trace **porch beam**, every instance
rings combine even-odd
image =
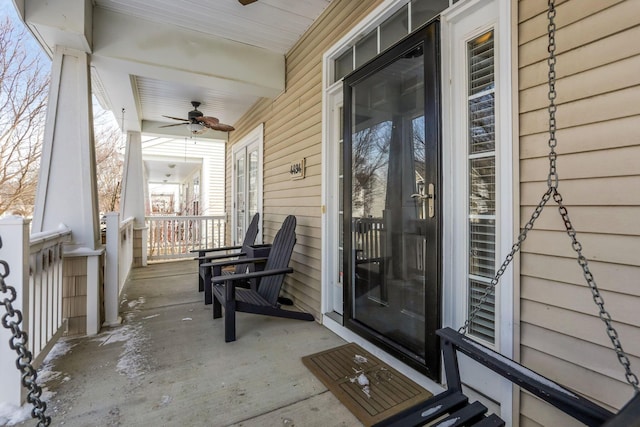
[[[93,5],[91,0],[58,0],[54,1],[40,0],[14,0],[18,12],[33,34],[39,41],[50,57],[54,56],[55,46],[66,46],[80,51],[89,53],[92,49],[93,37]]]

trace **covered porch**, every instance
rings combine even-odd
[[[160,425],[219,426],[236,425],[251,426],[282,425],[353,426],[361,424],[302,363],[300,357],[346,343],[341,338],[315,322],[304,322],[238,313],[238,341],[225,345],[222,319],[213,320],[211,305],[205,306],[196,286],[197,279],[195,262],[191,260],[151,264],[147,268],[134,268],[121,297],[122,325],[102,330],[97,336],[63,339],[57,343],[43,367],[40,375],[53,425],[77,426],[96,425]]]

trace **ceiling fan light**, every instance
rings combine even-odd
[[[191,133],[195,133],[203,130],[204,128],[204,126],[200,123],[190,123],[186,125]]]

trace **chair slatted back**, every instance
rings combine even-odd
[[[258,233],[259,227],[259,213],[256,213],[253,217],[248,227],[242,243],[242,247],[240,251],[244,253],[248,251],[250,246],[254,245]],[[235,274],[241,274],[246,273],[249,266],[249,264],[238,264],[235,268]]]
[[[277,233],[273,241],[265,267],[265,270],[287,268],[289,263],[296,240],[295,230],[296,224],[296,217],[292,215],[288,215],[285,219],[280,229]],[[285,274],[263,277],[260,281],[258,293],[272,305],[277,303],[278,296],[284,280]]]

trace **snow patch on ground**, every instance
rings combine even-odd
[[[53,361],[69,352],[75,346],[63,340],[59,340],[53,347],[44,360],[37,374],[37,384],[42,387],[42,393],[39,400],[47,403],[49,408],[51,400],[56,394],[41,385],[47,382],[61,377],[62,373],[53,370]],[[30,419],[33,406],[27,403],[20,407],[6,402],[0,402],[0,425],[12,426],[26,421]],[[65,377],[62,381],[67,381],[69,377]]]
[[[145,320],[153,318],[160,316],[160,314],[155,314],[147,316],[146,316],[141,319]]]
[[[130,337],[129,326],[122,327],[114,328],[101,333],[91,340],[100,342],[99,346],[120,342],[126,342]]]
[[[146,299],[143,295],[136,300],[130,301],[127,304],[129,308],[133,309],[137,308],[137,306],[144,304],[146,301]]]
[[[22,422],[26,421],[31,418],[31,411],[32,407],[30,404],[26,404],[21,407],[16,406],[5,402],[0,402],[0,425],[12,426]]]
[[[148,346],[148,337],[144,334],[141,324],[135,325],[127,325],[122,327],[122,333],[125,342],[124,347],[117,364],[117,370],[120,374],[124,375],[130,379],[135,379],[141,377],[147,372],[149,365],[146,355],[142,353]]]

